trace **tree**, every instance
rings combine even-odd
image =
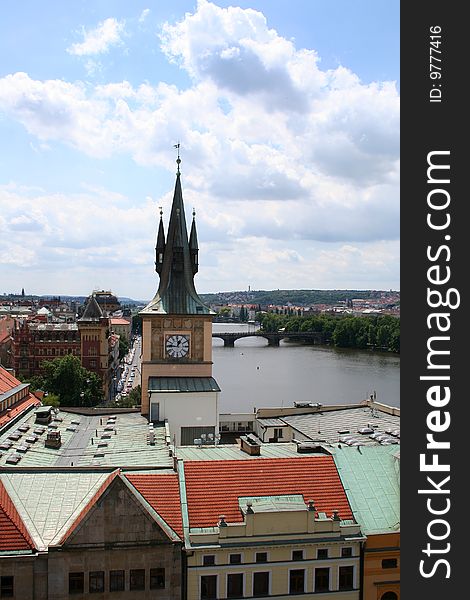
[[[132,331],[133,335],[142,335],[142,316],[139,314],[137,314],[132,317]]]
[[[80,358],[71,355],[66,356],[42,363],[43,372],[42,381],[43,382],[42,389],[50,394],[58,396],[61,406],[94,406],[100,403],[103,399],[103,393],[101,380],[96,374],[87,370],[81,366]]]
[[[139,385],[132,389],[128,395],[128,399],[132,404],[130,405],[135,406],[142,404],[141,403],[141,386]]]
[[[126,355],[129,350],[129,343],[127,339],[123,336],[121,335],[119,339],[119,358],[120,360]]]

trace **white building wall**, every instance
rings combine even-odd
[[[152,405],[158,402],[159,408],[159,420],[163,420],[167,419],[169,424],[171,440],[175,435],[176,445],[181,445],[181,427],[215,427],[215,433],[218,433],[219,427],[218,410],[219,392],[192,392],[188,393],[178,392],[152,392],[150,400],[150,415],[152,415]]]

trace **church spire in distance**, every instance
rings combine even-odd
[[[174,146],[177,150],[177,169],[174,193],[166,239],[165,238],[161,209],[156,248],[156,270],[160,277],[159,287],[153,300],[143,309],[142,313],[187,314],[212,314],[211,310],[205,305],[196,292],[193,279],[198,270],[198,244],[195,221],[195,214],[193,210],[193,219],[189,241],[186,222],[181,183],[181,174],[180,167],[181,161],[178,143]]]

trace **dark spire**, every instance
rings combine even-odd
[[[155,265],[156,271],[160,274],[162,269],[163,261],[165,246],[165,237],[163,223],[162,215],[163,215],[162,207],[160,207],[160,219],[158,231],[157,241],[155,251],[156,249],[156,258]]]
[[[197,238],[194,221],[191,231],[191,250],[187,230],[180,176],[180,170],[179,143],[178,150],[176,181],[166,240],[164,242],[163,227],[161,221],[162,235],[158,234],[157,247],[160,239],[163,250],[163,260],[161,265],[157,265],[157,271],[160,275],[160,281],[158,290],[154,298],[142,312],[146,313],[187,314],[211,314],[210,309],[205,306],[195,290],[193,278],[197,271],[194,267],[194,256],[197,262]]]
[[[193,208],[193,217],[189,241],[190,252],[191,258],[191,262],[193,274],[196,274],[198,271],[198,243],[196,227],[195,218],[195,211]]]
[[[99,321],[104,316],[101,308],[98,303],[94,294],[92,294],[89,298],[83,314],[79,321]]]

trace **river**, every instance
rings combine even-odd
[[[358,403],[368,397],[375,391],[377,401],[394,406],[400,406],[400,355],[387,353],[335,348],[323,346],[311,346],[284,341],[277,347],[268,347],[266,339],[253,337],[237,340],[233,348],[224,347],[221,339],[213,338],[213,374],[221,389],[219,413],[250,412],[255,408],[275,406],[293,406],[293,402],[318,402],[324,404]],[[253,325],[214,323],[213,332],[253,331]]]

